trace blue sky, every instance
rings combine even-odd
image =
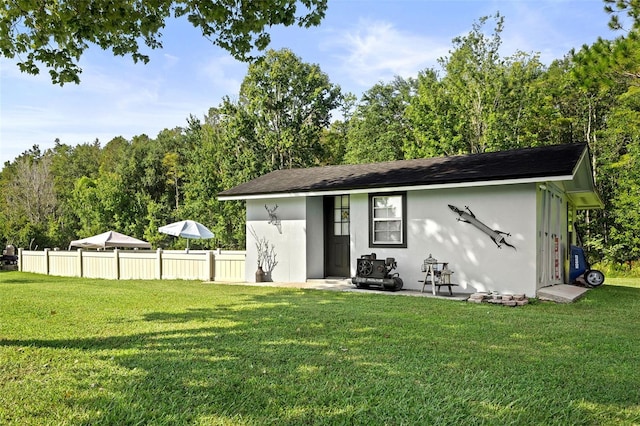
[[[64,144],[74,145],[99,140],[103,146],[115,136],[128,138],[145,133],[154,139],[162,129],[184,126],[189,115],[202,118],[210,107],[219,105],[223,96],[236,97],[248,67],[202,37],[198,31],[185,21],[171,20],[164,32],[164,49],[147,52],[152,57],[149,64],[134,64],[130,58],[114,57],[110,52],[94,47],[87,51],[80,64],[83,70],[80,85],[68,84],[63,87],[52,85],[46,71],[37,76],[21,74],[15,65],[15,60],[0,59],[0,166],[36,144],[43,150],[52,147],[57,137]],[[564,1],[560,0],[329,0],[327,15],[319,27],[304,29],[293,27],[272,29],[272,49],[289,48],[306,62],[319,64],[333,83],[359,96],[377,82],[389,82],[394,76],[415,77],[421,69],[437,67],[437,58],[448,55],[454,37],[467,34],[479,17],[500,12],[505,18],[505,28],[502,34],[502,55],[507,56],[518,50],[530,53],[539,53],[544,64],[563,57],[570,49],[593,43],[600,37],[611,39],[617,36],[607,28],[608,16],[603,10],[603,0]]]

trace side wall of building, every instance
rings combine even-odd
[[[262,267],[267,274],[267,280],[279,282],[305,282],[307,277],[307,204],[306,197],[283,198],[260,200],[248,200],[246,204],[247,212],[246,230],[247,234],[245,275],[248,282],[254,282],[258,263],[258,250],[256,246],[258,242],[268,249],[267,258]]]
[[[378,258],[394,257],[397,262],[397,270],[407,289],[421,290],[424,277],[421,266],[425,258],[431,255],[440,261],[447,262],[454,273],[451,280],[459,285],[457,292],[495,291],[501,293],[523,293],[533,298],[539,285],[539,270],[537,263],[540,253],[537,225],[539,221],[539,197],[536,184],[518,184],[463,188],[406,191],[407,225],[407,248],[369,247],[369,194],[351,194],[351,276],[355,275],[356,260],[362,255],[375,252]],[[260,239],[270,250],[271,261],[264,266],[268,279],[281,282],[303,282],[310,278],[322,278],[324,273],[324,237],[322,197],[291,197],[247,201],[247,234],[246,281],[255,281],[258,253],[255,242]],[[471,224],[458,220],[459,216],[448,207],[450,204],[464,210],[467,206],[477,219],[492,229],[508,233],[504,238],[513,248],[503,244],[499,248],[487,234]]]
[[[306,238],[307,270],[307,274],[306,278],[315,279],[324,278],[325,253],[324,252],[324,230],[323,197],[306,197],[306,212],[307,216],[305,232]]]
[[[352,194],[352,249],[351,254],[352,274],[355,274],[356,259],[362,255],[375,252],[378,258],[394,257],[398,265],[397,270],[404,282],[404,288],[421,290],[423,285],[417,281],[425,278],[420,269],[424,259],[431,255],[440,261],[448,262],[453,272],[452,281],[459,284],[458,291],[470,292],[483,291],[496,291],[500,293],[522,293],[535,297],[536,287],[536,217],[536,188],[534,184],[511,185],[411,191],[407,191],[407,248],[372,248],[369,244],[369,194]],[[492,229],[510,233],[503,238],[516,249],[504,245],[500,249],[489,236],[471,224],[459,221],[459,216],[447,206],[448,204],[464,210],[467,205],[477,219]]]

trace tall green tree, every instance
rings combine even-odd
[[[128,213],[129,220],[119,224],[120,228],[138,236],[149,236],[151,231],[148,225],[149,221],[158,222],[164,224],[181,219],[178,207],[181,201],[181,189],[185,166],[184,161],[187,153],[192,147],[188,145],[183,128],[163,129],[154,140],[143,134],[132,138],[126,158],[116,166],[115,172],[122,181],[123,189],[126,195],[126,203],[124,207]],[[167,158],[173,158],[168,163]]]
[[[115,179],[115,174],[102,174],[100,178],[94,177],[82,177],[76,180],[73,190],[69,196],[68,205],[75,213],[77,225],[75,230],[77,237],[82,238],[98,234],[104,232],[113,228],[108,210],[104,208],[104,199],[118,191],[102,192],[103,188],[108,187],[111,179]]]
[[[397,76],[388,84],[378,83],[364,93],[350,121],[347,136],[347,143],[344,162],[349,164],[398,160],[404,158],[403,147],[413,136],[406,114],[406,110],[416,89],[416,79],[407,79]]]
[[[322,142],[322,136],[330,124],[331,112],[340,105],[341,96],[339,87],[331,84],[328,77],[317,65],[307,64],[287,49],[277,51],[268,51],[263,60],[251,65],[241,87],[237,101],[225,96],[220,106],[211,109],[203,122],[191,118],[186,138],[195,141],[188,155],[183,190],[185,201],[180,211],[211,226],[216,236],[214,243],[221,247],[230,248],[244,247],[244,204],[239,202],[220,202],[215,198],[219,192],[276,169],[324,164],[327,152]]]
[[[185,174],[181,166],[179,154],[175,152],[167,152],[162,159],[162,164],[166,170],[166,183],[174,187],[175,193],[175,209],[178,210],[180,205],[180,188],[181,182]]]
[[[414,133],[413,138],[405,141],[403,148],[406,158],[427,158],[445,155],[452,155],[467,152],[467,145],[463,134],[460,130],[460,112],[457,108],[453,98],[454,94],[448,90],[445,83],[440,80],[436,71],[432,69],[427,69],[418,74],[416,95],[410,100],[410,104],[407,109],[407,115]]]
[[[623,134],[620,117],[630,118],[638,112],[623,106],[624,94],[636,80],[623,70],[637,68],[640,64],[640,56],[632,55],[621,62],[618,57],[621,46],[625,49],[632,45],[639,46],[637,40],[622,37],[611,42],[599,40],[591,46],[585,46],[578,52],[571,52],[572,67],[570,75],[576,85],[576,124],[582,135],[582,141],[586,141],[590,147],[592,167],[597,187],[604,199],[605,209],[592,212],[583,212],[583,233],[587,236],[586,241],[593,257],[619,261],[618,248],[627,246],[620,244],[619,237],[625,233],[621,232],[620,223],[630,224],[629,220],[623,219],[626,209],[617,208],[622,198],[626,199],[624,185],[632,184],[633,178],[618,179],[626,174],[622,172],[622,168],[634,164],[632,156],[625,156],[621,154],[628,150],[621,141],[629,138],[628,134],[633,134],[635,120],[630,119],[626,128],[627,136],[620,138]]]
[[[126,233],[139,238],[146,238],[155,243],[163,242],[166,236],[158,234],[157,227],[178,219],[179,215],[178,209],[182,198],[181,188],[185,167],[185,152],[191,151],[181,128],[161,130],[156,139],[152,139],[145,135],[138,135],[128,141],[120,137],[112,139],[92,162],[86,162],[94,171],[75,180],[70,199],[68,203],[74,213],[76,222],[76,235],[83,237],[110,230]]]
[[[276,25],[309,27],[318,25],[324,16],[327,6],[327,0],[232,1],[228,0],[200,1],[196,0],[157,0],[152,2],[143,0],[95,0],[84,2],[70,0],[48,1],[17,1],[5,1],[0,8],[0,54],[9,58],[17,57],[22,58],[18,65],[22,72],[38,74],[42,66],[49,71],[53,82],[62,85],[69,82],[79,83],[80,68],[78,62],[83,53],[92,43],[119,56],[131,56],[134,61],[149,62],[149,56],[141,52],[140,43],[151,49],[162,48],[162,31],[168,19],[184,17],[214,44],[230,52],[235,58],[243,60],[250,59],[255,50],[264,50],[270,42],[269,28]],[[304,6],[305,10],[298,14],[299,6]]]
[[[328,76],[323,72],[318,65],[305,63],[289,49],[284,49],[277,51],[269,50],[263,59],[249,66],[248,72],[242,83],[240,90],[238,108],[243,108],[253,119],[256,136],[262,145],[261,155],[270,170],[305,166],[320,162],[323,153],[320,138],[323,130],[329,126],[332,112],[339,104],[341,92],[339,87],[331,83]]]
[[[85,143],[74,146],[64,144],[57,140],[54,147],[51,151],[52,165],[52,174],[54,181],[54,188],[58,202],[58,213],[55,221],[50,221],[49,232],[50,238],[55,241],[57,246],[66,247],[68,242],[77,238],[77,212],[71,208],[70,202],[76,181],[83,177],[96,178],[99,173],[99,167],[101,159],[101,150],[100,143],[97,139],[90,143]]]
[[[103,148],[101,154],[99,168],[100,173],[116,171],[119,165],[123,163],[127,160],[130,146],[129,141],[121,136],[118,136],[109,141]]]
[[[540,115],[544,110],[544,95],[537,85],[545,71],[537,56],[518,52],[510,57],[504,58],[499,55],[504,19],[499,14],[493,17],[483,17],[473,27],[471,33],[453,40],[454,47],[449,56],[439,61],[445,74],[441,79],[434,69],[427,69],[419,74],[417,93],[407,111],[414,134],[414,138],[404,148],[406,158],[412,158],[492,151],[539,144],[546,135]],[[492,18],[496,21],[493,33],[488,36],[484,31],[484,25]]]
[[[626,92],[618,96],[615,105],[607,112],[606,127],[598,131],[599,152],[598,163],[598,189],[604,200],[605,209],[596,212],[590,217],[587,230],[590,234],[589,246],[599,257],[615,264],[630,264],[634,260],[640,259],[640,215],[638,207],[640,203],[640,90],[635,86],[630,86]]]
[[[640,28],[640,3],[635,0],[604,0],[605,6],[605,11],[610,14],[609,28],[616,30],[624,30],[625,28],[625,16],[631,20],[630,24],[632,28],[626,28],[629,31]]]
[[[540,88],[540,83],[544,78],[546,70],[544,66],[540,61],[538,55],[533,55],[522,52],[517,52],[512,56],[505,58],[502,76],[503,80],[500,90],[500,101],[489,117],[487,140],[489,146],[499,150],[543,145],[551,143],[544,119],[551,118],[545,107],[545,94]]]
[[[251,170],[248,166],[254,163],[253,150],[247,149],[248,139],[242,140],[243,131],[248,131],[250,141],[252,127],[234,128],[234,120],[238,118],[241,125],[244,121],[235,114],[227,116],[221,114],[221,110],[212,108],[203,122],[191,116],[186,132],[187,137],[194,142],[194,148],[188,156],[184,188],[184,203],[180,210],[185,216],[199,221],[209,227],[215,233],[215,239],[201,242],[204,246],[232,249],[244,248],[245,234],[244,228],[245,218],[244,203],[237,201],[219,201],[216,196],[221,191],[243,182],[243,175]]]
[[[318,165],[334,165],[343,163],[347,148],[348,140],[348,134],[353,121],[352,118],[356,108],[357,98],[353,93],[348,93],[342,96],[339,108],[339,112],[340,118],[336,120],[332,121],[328,129],[323,130],[321,137],[321,142],[323,153],[323,159]]]
[[[466,145],[465,151],[471,153],[478,153],[497,149],[493,145],[492,140],[489,136],[490,127],[494,121],[494,116],[497,107],[501,104],[504,91],[504,60],[500,57],[501,35],[504,25],[504,19],[501,15],[487,16],[481,18],[473,24],[472,31],[465,36],[453,38],[453,49],[449,57],[440,60],[441,67],[446,71],[445,84],[458,113],[456,126],[462,140]],[[483,27],[492,17],[496,23],[492,34],[488,35],[483,32]]]
[[[553,61],[538,81],[534,83],[533,90],[539,93],[541,102],[533,105],[531,109],[531,115],[538,120],[540,126],[538,142],[553,144],[584,142],[578,123],[579,110],[578,105],[580,97],[577,81],[571,77],[571,71],[573,64],[569,56],[562,59]]]

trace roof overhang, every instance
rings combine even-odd
[[[584,210],[601,209],[604,207],[604,203],[600,198],[597,193],[591,192],[579,192],[581,191],[569,192],[568,190],[567,195],[572,204],[579,210]]]
[[[220,194],[217,198],[222,201],[243,200],[256,200],[284,198],[314,197],[347,194],[360,194],[411,191],[482,187],[528,184],[539,184],[552,181],[565,192],[570,202],[578,209],[597,209],[605,207],[595,188],[588,148],[585,144],[571,146],[572,150],[566,151],[567,145],[552,147],[555,157],[549,157],[548,152],[541,157],[537,157],[537,162],[544,161],[538,170],[529,169],[528,174],[513,175],[497,174],[480,175],[478,180],[468,179],[463,176],[457,181],[448,179],[430,183],[418,177],[414,185],[409,179],[400,180],[394,185],[381,179],[367,181],[357,178],[363,175],[362,171],[355,173],[356,179],[351,179],[351,183],[339,185],[318,185],[317,177],[307,185],[298,185],[297,182],[281,185],[261,185],[264,192],[243,188],[241,193]],[[455,167],[462,168],[468,164],[467,159],[476,159],[480,157],[463,156],[457,158]],[[491,169],[483,168],[472,162],[470,166],[477,174]],[[335,174],[329,178],[339,182],[343,177]],[[345,173],[345,182],[353,177],[347,169]],[[380,174],[395,171],[385,163],[387,167]],[[570,162],[567,167],[562,167],[562,161]],[[450,172],[440,170],[440,177]],[[442,166],[444,162],[438,162],[435,167]],[[292,180],[290,176],[285,175],[284,179]],[[575,148],[580,148],[582,152],[576,152]],[[564,148],[558,154],[558,147]],[[295,178],[305,178],[297,174]],[[505,160],[504,156],[500,156],[501,161]],[[518,171],[518,163],[514,168]]]
[[[582,155],[575,168],[571,179],[564,182],[564,190],[572,204],[579,210],[602,209],[605,205],[596,190],[588,154],[588,150],[585,150]]]
[[[572,176],[557,176],[541,178],[512,179],[506,180],[480,181],[457,183],[426,185],[416,185],[397,187],[378,187],[342,190],[326,191],[292,192],[241,195],[231,196],[218,196],[218,199],[222,201],[285,198],[324,196],[354,194],[382,193],[389,192],[429,190],[460,188],[525,184],[536,184],[542,182],[551,182],[555,181],[560,182],[571,180]]]

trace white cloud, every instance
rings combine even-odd
[[[341,62],[340,72],[346,75],[359,86],[369,87],[380,81],[389,81],[396,75],[404,77],[414,77],[423,69],[437,66],[437,59],[447,54],[450,45],[450,41],[415,34],[397,29],[393,24],[382,21],[375,21],[361,20],[355,26],[337,34],[324,46],[333,50],[333,55],[338,56]]]
[[[166,68],[170,68],[176,65],[180,60],[180,58],[174,55],[169,54],[164,52],[163,56],[165,61],[164,62],[164,67]]]
[[[197,72],[198,75],[215,88],[216,92],[231,96],[236,95],[239,91],[242,80],[246,74],[247,70],[247,65],[241,63],[229,56],[220,56],[208,60],[201,64]]]

